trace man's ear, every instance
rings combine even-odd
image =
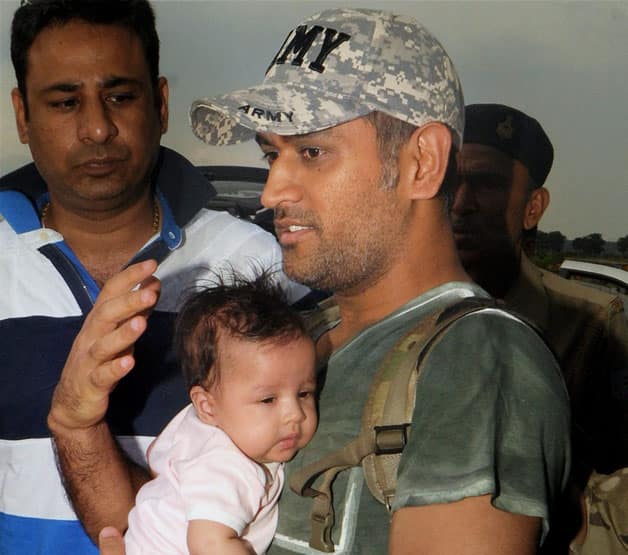
[[[202,422],[213,425],[217,425],[216,403],[214,395],[199,385],[195,385],[190,390],[190,398],[195,409],[197,415]]]
[[[539,187],[531,192],[530,197],[527,202],[525,209],[523,224],[524,229],[529,230],[535,228],[541,219],[550,201],[550,193],[545,187]]]
[[[168,108],[169,94],[169,87],[167,79],[164,77],[159,77],[158,81],[156,94],[159,94],[159,114],[161,126],[161,131],[162,135],[166,133],[168,129],[169,107]]]
[[[424,200],[433,198],[438,194],[447,170],[450,150],[452,145],[452,139],[450,130],[446,125],[436,122],[430,122],[415,130],[406,145],[401,149],[399,163],[400,184],[407,184],[410,188],[410,198]]]
[[[28,130],[28,124],[26,114],[25,100],[17,87],[11,91],[11,97],[16,121],[16,125],[20,142],[27,145],[29,141]]]

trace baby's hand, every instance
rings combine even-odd
[[[118,530],[112,527],[106,527],[101,530],[98,540],[100,555],[125,555],[126,551],[125,550],[124,540]]]

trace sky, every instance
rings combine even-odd
[[[174,148],[198,164],[232,164],[262,166],[261,156],[254,144],[232,147],[209,147],[194,137],[188,125],[188,107],[196,98],[209,97],[259,83],[268,64],[290,29],[305,17],[326,8],[338,6],[382,8],[415,17],[436,35],[452,58],[460,76],[467,103],[497,102],[517,107],[540,121],[553,143],[556,157],[546,184],[551,194],[551,203],[539,227],[545,231],[559,230],[570,238],[598,232],[611,241],[628,233],[628,1],[611,2],[599,1],[449,1],[361,2],[309,0],[272,1],[268,0],[156,0],[155,6],[161,43],[161,73],[170,80],[170,127],[161,144]],[[18,141],[10,98],[15,82],[9,50],[11,16],[20,2],[12,0],[0,0],[0,175],[30,161],[29,149]]]

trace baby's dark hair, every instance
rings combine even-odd
[[[308,336],[303,320],[297,311],[290,306],[285,294],[270,272],[263,272],[254,278],[248,278],[232,270],[216,277],[209,286],[194,291],[184,303],[175,321],[174,346],[188,390],[197,384],[208,390],[216,385],[220,378],[215,365],[219,352],[220,338],[225,334],[235,338],[262,342],[268,340],[283,343]]]

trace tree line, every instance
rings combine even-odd
[[[578,254],[585,256],[599,256],[604,253],[607,243],[600,233],[593,233],[580,237],[574,238],[571,242],[571,250]],[[558,253],[563,252],[567,237],[559,231],[545,232],[538,230],[535,243],[537,253],[545,252],[548,253]],[[616,249],[624,256],[628,256],[628,235],[619,238],[615,244]]]

